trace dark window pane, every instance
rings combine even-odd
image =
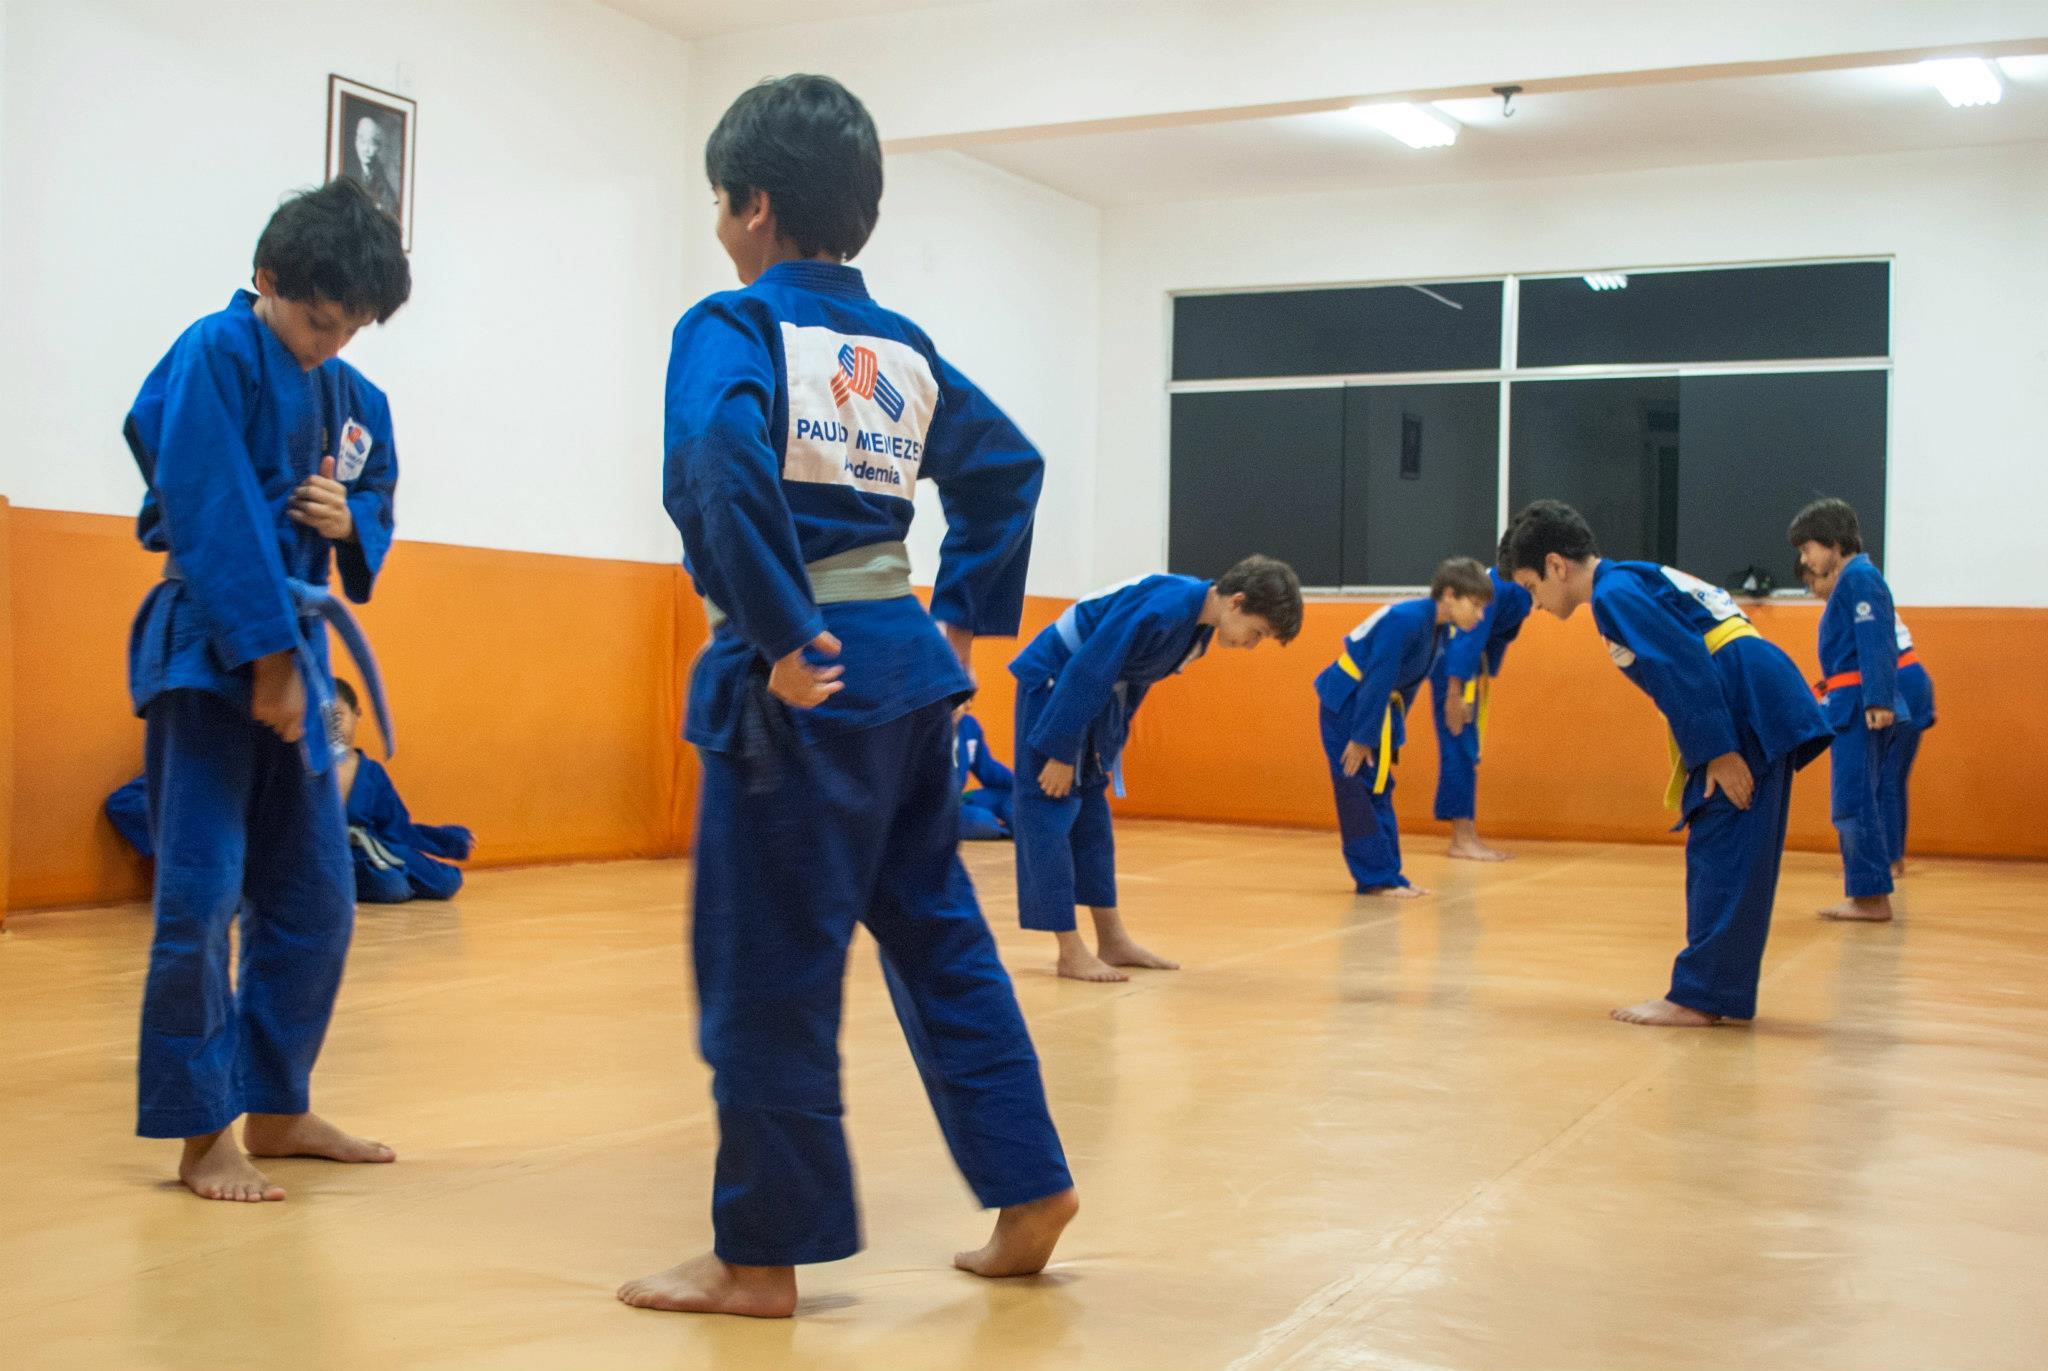
[[[1681,383],[1684,455],[1680,468],[1678,564],[1704,578],[1725,585],[1736,583],[1742,570],[1755,565],[1771,574],[1780,586],[1798,586],[1785,531],[1796,511],[1808,502],[1826,495],[1845,499],[1857,509],[1866,549],[1881,565],[1885,516],[1887,373],[1873,371],[1688,378]]]
[[[1520,285],[1518,364],[1524,367],[1596,364],[1713,362],[1885,356],[1889,351],[1889,266],[1880,262],[1652,273],[1628,275],[1625,289],[1595,291],[1580,277],[1524,280]]]
[[[1172,399],[1169,570],[1213,578],[1249,552],[1262,552],[1290,562],[1307,585],[1336,585],[1340,577],[1339,522],[1342,506],[1343,390],[1332,389],[1175,395]]]
[[[1499,386],[1489,383],[1345,388],[1343,585],[1426,585],[1443,557],[1464,554],[1491,561],[1497,534]]]
[[[1176,297],[1174,304],[1173,379],[1180,380],[1451,370],[1496,369],[1500,365],[1502,289],[1500,281]]]
[[[1604,555],[1619,559],[1673,562],[1677,555],[1680,382],[1675,378],[1516,382],[1512,388],[1510,426],[1510,510],[1540,498],[1560,499],[1578,508],[1591,523]]]

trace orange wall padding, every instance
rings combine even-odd
[[[1660,716],[1607,657],[1586,609],[1568,623],[1534,613],[1509,654],[1496,693],[1479,779],[1480,831],[1496,837],[1675,842],[1661,804],[1668,755]],[[1128,814],[1335,829],[1334,806],[1318,737],[1312,679],[1336,657],[1342,636],[1371,610],[1366,602],[1311,602],[1302,636],[1289,648],[1215,653],[1148,695],[1127,760]],[[2048,859],[2048,829],[2038,821],[2045,790],[2039,759],[2048,754],[2048,701],[2038,675],[2014,665],[2048,660],[2048,610],[1909,608],[1904,612],[1923,660],[1935,676],[1939,721],[1923,742],[1913,779],[1912,844],[1916,853]],[[1426,690],[1410,716],[1410,738],[1397,772],[1396,805],[1405,832],[1446,832],[1430,818],[1436,773],[1435,739]],[[1810,679],[1818,675],[1816,603],[1746,605],[1761,632],[1789,651]],[[1796,787],[1789,843],[1804,850],[1834,851],[1827,801],[1827,761],[1802,771]]]
[[[682,681],[705,630],[679,567],[401,542],[390,555],[374,602],[358,612],[378,652],[394,703],[401,749],[392,771],[416,819],[467,824],[478,833],[477,863],[488,865],[678,853],[686,848],[693,814],[696,763],[679,739]],[[127,518],[17,508],[12,512],[15,734],[10,901],[15,908],[137,898],[148,893],[148,867],[124,846],[98,811],[105,794],[141,770],[142,728],[128,705],[125,653],[130,622],[162,559],[141,552]],[[361,743],[375,757],[383,751],[368,723]]]
[[[12,703],[14,674],[13,667],[11,595],[11,511],[9,501],[0,495],[0,928],[4,928],[10,903],[8,887],[10,883],[13,787]]]

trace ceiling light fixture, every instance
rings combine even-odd
[[[1997,104],[2002,99],[2003,87],[1990,62],[1973,58],[1923,60],[1919,65],[1951,106],[1959,108]]]
[[[1435,111],[1408,102],[1355,106],[1352,112],[1381,131],[1412,148],[1421,149],[1451,146],[1455,143],[1460,125]]]
[[[1589,288],[1597,292],[1616,291],[1626,289],[1628,284],[1628,276],[1622,273],[1602,272],[1585,274],[1582,279]]]

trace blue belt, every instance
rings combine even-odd
[[[395,755],[395,732],[378,664],[361,627],[348,608],[327,589],[289,576],[286,584],[301,620],[320,620],[334,629],[362,675],[384,742],[387,757]],[[317,775],[326,773],[348,750],[335,725],[336,702],[329,678],[303,634],[293,650],[307,700],[303,744],[308,770]],[[162,572],[166,580],[184,582],[184,573],[174,560],[167,559]],[[315,740],[326,740],[324,748]]]
[[[1077,616],[1078,602],[1064,610],[1054,623],[1054,630],[1071,655],[1077,655],[1081,650],[1083,639]],[[1119,799],[1126,796],[1122,751],[1120,747],[1115,756],[1109,759],[1107,768],[1113,792]],[[1120,679],[1112,689],[1121,710],[1126,707],[1128,696],[1128,684]]]

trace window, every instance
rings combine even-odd
[[[1866,261],[1179,297],[1174,302],[1169,566],[1211,576],[1249,550],[1288,558],[1311,588],[1417,587],[1446,555],[1492,556],[1503,513],[1541,496],[1567,500],[1586,512],[1608,556],[1666,562],[1727,586],[1760,568],[1784,588],[1797,586],[1782,531],[1797,507],[1824,494],[1855,504],[1874,556],[1884,542],[1890,263]]]

